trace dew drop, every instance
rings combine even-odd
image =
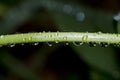
[[[102,47],[108,47],[108,43],[104,42],[101,42],[100,45]]]
[[[113,44],[113,46],[118,47],[120,47],[120,44]]]
[[[88,38],[88,35],[83,35],[82,40],[84,42],[86,42]]]
[[[20,45],[24,46],[26,44],[23,43]]]
[[[68,41],[67,43],[66,41],[65,45],[69,45]]]
[[[55,43],[59,43],[60,42],[56,40]]]
[[[89,42],[89,46],[91,47],[95,47],[97,44],[94,42]]]
[[[16,44],[11,44],[7,46],[11,48],[16,46],[14,45]]]
[[[54,45],[50,42],[47,42],[47,45],[51,47],[52,46]]]
[[[36,43],[34,43],[32,44],[36,46],[40,44],[38,42],[34,42]]]
[[[80,46],[84,44],[81,42],[74,42],[72,43],[76,46]]]

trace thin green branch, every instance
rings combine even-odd
[[[18,34],[2,35],[0,37],[0,45],[16,44],[20,43],[24,43],[39,42],[57,42],[55,43],[62,42],[82,42],[87,43],[92,42],[99,43],[97,44],[104,42],[110,44],[119,44],[120,42],[120,34],[116,34],[102,33],[100,32],[96,33],[92,33],[76,32],[40,32],[38,33],[30,33]]]

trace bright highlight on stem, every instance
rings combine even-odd
[[[76,32],[40,32],[38,33],[28,33],[18,34],[2,35],[0,37],[0,45],[4,45],[15,44],[30,43],[39,42],[57,42],[55,43],[62,42],[81,42],[85,43],[94,42],[99,44],[103,42],[109,44],[120,44],[120,34],[116,34],[102,33],[100,32],[96,33],[92,33]]]

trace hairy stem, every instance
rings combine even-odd
[[[116,34],[102,33],[100,32],[96,33],[92,33],[76,32],[40,32],[38,33],[28,33],[18,34],[2,35],[0,37],[0,45],[16,44],[20,43],[24,43],[39,42],[57,42],[55,43],[62,42],[82,42],[87,43],[92,42],[99,43],[97,44],[104,42],[110,44],[119,44],[120,42],[120,34]]]

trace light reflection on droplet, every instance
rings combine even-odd
[[[15,44],[10,44],[9,47],[11,47],[11,48],[15,46]]]
[[[57,41],[56,39],[55,43],[59,43],[58,39]]]
[[[36,46],[40,44],[37,42],[36,41],[33,45],[34,45]]]
[[[82,40],[84,42],[86,42],[88,38],[88,35],[83,35]]]
[[[94,42],[89,42],[89,46],[92,47],[94,47],[98,45]]]
[[[20,44],[23,46],[24,46],[24,43]]]
[[[49,42],[47,42],[47,45],[51,47],[52,45],[53,47],[53,44]]]
[[[74,42],[72,43],[76,46],[80,46],[84,44],[81,42]]]
[[[101,42],[100,45],[102,47],[108,47],[108,43],[104,42]]]
[[[66,41],[65,45],[69,45],[68,41],[67,43]]]

